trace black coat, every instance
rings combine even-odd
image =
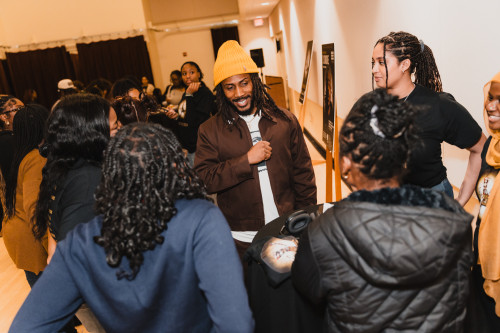
[[[296,288],[314,302],[327,301],[327,323],[329,332],[461,332],[466,311],[471,260],[471,216],[464,211],[456,201],[439,192],[406,185],[402,188],[355,192],[313,221],[302,235],[292,271],[292,279]]]

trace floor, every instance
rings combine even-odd
[[[10,325],[14,317],[30,290],[23,271],[16,268],[9,257],[4,245],[3,238],[0,237],[0,329],[0,333],[7,332]],[[318,203],[325,202],[325,191],[326,165],[325,161],[317,151],[308,143],[309,150],[313,163],[318,190]],[[477,200],[471,199],[466,208],[471,214],[476,215],[477,207]],[[349,193],[346,187],[342,184],[342,194],[344,198]],[[77,328],[79,333],[86,333],[87,331],[81,326]],[[335,188],[332,192],[335,193]]]

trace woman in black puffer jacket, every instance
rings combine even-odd
[[[441,192],[408,185],[400,186],[406,163],[411,150],[418,142],[415,136],[414,121],[415,109],[382,90],[376,90],[365,95],[354,105],[341,130],[340,137],[341,171],[344,179],[354,192],[312,222],[302,234],[292,271],[292,277],[295,287],[315,303],[326,302],[326,325],[331,332],[462,332],[467,302],[471,259],[471,215],[467,214],[457,202]]]

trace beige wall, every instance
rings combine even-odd
[[[308,98],[314,103],[307,105],[305,125],[321,143],[322,118],[321,107],[321,44],[334,42],[336,51],[336,89],[339,117],[345,117],[355,100],[371,89],[371,73],[370,68],[372,49],[377,39],[390,32],[402,30],[410,32],[422,39],[433,51],[441,73],[444,89],[454,95],[456,99],[468,109],[479,124],[484,127],[482,116],[482,87],[500,68],[500,45],[495,43],[497,27],[497,14],[500,10],[500,2],[496,0],[467,1],[463,0],[426,0],[412,1],[390,0],[281,0],[270,17],[271,35],[282,31],[286,45],[286,61],[290,88],[300,92],[305,56],[305,49],[308,40],[314,40],[314,49],[309,82]],[[444,158],[450,179],[454,185],[459,186],[465,171],[468,153],[444,144]]]
[[[0,44],[10,46],[66,39],[79,38],[85,36],[90,36],[145,28],[145,21],[141,1],[137,0],[88,0],[84,1],[66,0],[27,0],[11,1],[3,0],[1,4],[0,17]]]
[[[211,34],[210,29],[204,29],[206,30],[173,34],[168,34],[160,32],[154,33],[158,49],[161,69],[161,81],[156,77],[156,82],[164,82],[160,87],[162,91],[169,82],[169,76],[172,70],[178,69],[179,71],[182,64],[187,61],[194,61],[199,65],[204,75],[203,80],[211,90],[213,87],[213,69],[214,59]],[[186,52],[186,57],[182,54]]]
[[[196,31],[172,33],[160,32],[155,32],[154,37],[158,48],[161,71],[161,78],[155,77],[155,83],[163,83],[159,88],[164,89],[169,82],[169,76],[171,71],[175,69],[179,69],[182,64],[187,61],[194,61],[200,66],[204,74],[204,81],[210,89],[214,89],[213,82],[213,67],[215,60],[212,43],[210,28],[204,28]],[[252,21],[241,21],[238,25],[238,30],[241,44],[248,53],[250,49],[263,48],[265,60],[265,66],[262,71],[266,75],[277,75],[276,49],[274,42],[270,37],[269,26],[266,19],[266,24],[262,27],[254,27]],[[187,56],[182,55],[186,52]]]
[[[239,31],[240,43],[249,54],[251,49],[256,49],[263,48],[264,61],[265,67],[263,67],[262,71],[264,75],[269,75],[276,76],[280,73],[278,73],[275,42],[270,37],[270,33],[268,21],[266,18],[263,26],[254,28],[253,21],[241,21],[238,27]]]

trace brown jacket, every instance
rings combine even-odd
[[[250,165],[246,154],[252,146],[251,136],[246,122],[235,114],[235,125],[227,127],[219,113],[201,125],[198,134],[197,148],[195,158],[195,169],[207,187],[209,193],[217,193],[217,203],[233,231],[258,231],[264,224],[264,214],[257,165]],[[283,110],[290,121],[285,120],[279,116],[263,113],[259,125],[262,140],[270,142],[272,149],[272,156],[266,163],[275,202],[280,215],[317,203],[315,178],[309,153],[305,143],[300,125],[294,115],[287,110]]]
[[[47,264],[47,235],[40,241],[36,240],[32,232],[32,228],[31,217],[33,216],[38,196],[40,183],[42,179],[42,169],[45,165],[46,159],[41,156],[36,148],[24,157],[20,164],[18,174],[16,193],[15,212],[13,217],[3,221],[3,236],[5,245],[10,257],[18,268],[32,272],[36,274],[43,270]]]

